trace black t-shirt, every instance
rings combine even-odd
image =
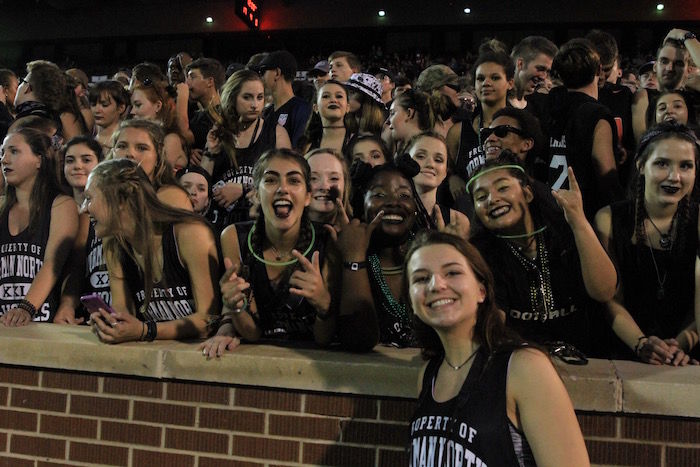
[[[206,109],[196,111],[190,119],[189,124],[194,137],[193,149],[204,149],[206,145],[207,135],[213,126],[214,123],[207,108]]]
[[[303,135],[308,121],[311,115],[312,108],[310,103],[294,95],[292,98],[276,110],[274,110],[274,106],[267,107],[263,113],[263,118],[274,122],[285,128],[289,136],[293,148],[296,148],[300,137]]]

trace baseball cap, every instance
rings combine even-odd
[[[430,66],[421,72],[416,82],[416,86],[420,91],[429,92],[444,85],[459,85],[458,76],[450,67],[440,64]]]

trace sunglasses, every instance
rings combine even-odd
[[[495,134],[496,137],[500,138],[504,138],[510,133],[514,133],[522,137],[526,136],[524,132],[520,129],[509,125],[498,125],[498,126],[487,128],[482,128],[480,131],[480,140],[482,144],[486,141],[491,134]]]

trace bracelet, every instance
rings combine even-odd
[[[32,303],[25,299],[23,299],[18,303],[16,304],[16,308],[21,309],[29,313],[30,316],[32,320],[33,320],[37,312],[36,308]]]
[[[139,341],[142,341],[144,339],[144,335],[146,331],[146,326],[144,322],[142,322],[142,332],[139,338]]]
[[[154,321],[147,321],[146,323],[147,329],[146,336],[145,334],[144,340],[150,342],[156,339],[157,335],[157,323]]]
[[[639,356],[639,353],[645,342],[643,344],[642,341],[643,339],[647,339],[648,342],[648,336],[644,335],[641,335],[637,340],[637,342],[634,349],[634,352],[636,356]]]
[[[346,269],[354,271],[359,271],[357,270],[363,269],[367,267],[367,261],[355,262],[351,262],[343,261],[343,267]]]

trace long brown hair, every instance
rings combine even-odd
[[[148,307],[156,273],[153,268],[157,265],[156,254],[151,241],[154,236],[161,234],[171,225],[183,222],[196,223],[205,223],[202,217],[191,212],[171,207],[161,202],[158,198],[155,190],[148,177],[141,167],[132,160],[123,158],[104,161],[97,165],[90,174],[89,179],[102,194],[109,211],[110,219],[109,223],[111,231],[115,232],[114,236],[104,239],[103,245],[106,253],[121,263],[128,257],[136,262],[134,250],[141,251],[144,259],[143,273],[144,277],[145,302],[141,312],[145,311]],[[123,210],[131,214],[126,222],[134,223],[134,238],[130,244],[123,235],[125,229],[120,214]]]
[[[421,248],[433,245],[445,244],[453,247],[466,259],[476,278],[483,285],[485,292],[485,300],[477,307],[477,318],[473,333],[473,340],[483,346],[490,353],[503,347],[512,348],[519,346],[524,342],[515,332],[506,327],[495,300],[494,279],[489,267],[477,249],[466,240],[450,234],[432,230],[419,233],[412,243],[406,255],[404,266],[404,281],[403,288],[405,296],[404,301],[411,308],[411,301],[408,295],[409,287],[407,266],[414,253]],[[417,338],[421,345],[423,357],[427,359],[444,355],[444,349],[441,341],[436,331],[421,321],[414,313],[414,330]]]
[[[61,191],[58,181],[56,155],[51,143],[51,139],[41,131],[27,127],[13,129],[7,136],[20,134],[35,156],[41,159],[41,163],[33,185],[29,202],[29,210],[30,214],[28,228],[31,233],[38,225],[40,219],[50,214],[53,200]],[[0,211],[0,217],[4,217],[7,213],[17,202],[16,188],[5,182],[5,198]]]

